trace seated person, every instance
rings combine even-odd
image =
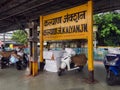
[[[20,49],[17,53],[17,55],[21,56],[22,58],[24,53],[23,49]]]
[[[13,63],[17,63],[15,62],[19,61],[20,57],[21,56],[17,55],[17,51],[13,51],[10,58],[10,63],[12,64]]]
[[[15,52],[12,52],[10,59],[11,64],[16,64],[16,66],[17,70],[21,70],[27,67],[27,62],[25,63],[23,59],[23,56],[18,55],[17,51],[13,51]]]

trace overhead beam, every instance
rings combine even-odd
[[[34,20],[38,19],[40,15],[44,15],[52,13],[63,10],[69,8],[74,7],[76,5],[82,2],[82,4],[84,2],[85,4],[85,1],[88,1],[86,0],[83,1],[83,2],[82,1],[83,0],[74,2],[73,0],[69,0],[65,2],[63,1],[65,0],[58,0],[58,1],[51,3],[47,3],[49,4],[44,5],[41,7],[36,8],[36,11],[35,9],[30,11],[28,11],[24,13],[18,14],[22,16],[23,15],[30,18],[30,19]],[[64,3],[64,7],[63,5]],[[50,7],[51,6],[53,7]],[[48,7],[50,8],[47,8]],[[35,13],[32,13],[33,12]]]
[[[23,13],[27,11],[38,7],[45,4],[55,1],[56,0],[48,0],[39,4],[26,9],[22,11],[17,12],[5,17],[1,18],[0,17],[0,21],[3,20],[4,20],[10,17]]]
[[[11,10],[23,5],[29,1],[30,0],[19,0],[19,3],[14,4],[14,1],[16,0],[8,0],[11,1],[11,2],[2,7],[1,6],[0,13],[4,13]],[[13,2],[12,3],[12,1],[13,1]],[[17,2],[18,2],[18,1],[17,0]]]
[[[0,33],[2,33],[15,30],[20,28],[19,27],[18,25],[10,25],[9,28],[5,27],[7,28],[3,27],[5,28],[0,28]]]

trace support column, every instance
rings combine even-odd
[[[90,0],[88,2],[88,12],[87,16],[88,14],[87,18],[88,17],[90,22],[88,22],[89,33],[88,40],[88,64],[89,76],[89,80],[90,82],[94,82],[94,71],[93,58],[93,3],[92,2],[94,1]]]
[[[43,16],[40,16],[40,40],[39,38],[40,42],[40,68],[41,72],[43,69],[45,64],[43,58],[43,41],[44,43],[43,38]]]
[[[34,76],[38,74],[38,59],[37,46],[38,39],[37,36],[38,36],[37,33],[37,23],[33,22],[30,22],[29,28],[30,28],[29,32],[29,36],[30,50],[30,63],[29,61],[30,73],[33,77]]]

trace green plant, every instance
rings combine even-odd
[[[21,30],[17,30],[12,34],[12,38],[10,38],[18,43],[25,44],[27,44],[27,33],[25,31]]]

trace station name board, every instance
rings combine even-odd
[[[43,39],[46,40],[57,40],[74,39],[83,38],[87,37],[88,31],[88,21],[89,19],[87,17],[87,9],[88,7],[87,6],[89,5],[86,4],[72,8],[68,9],[55,13],[44,16],[43,17]]]

